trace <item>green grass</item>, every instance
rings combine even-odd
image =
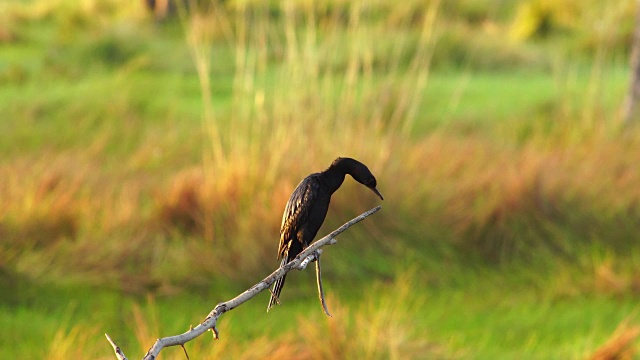
[[[557,358],[580,359],[606,341],[620,323],[626,320],[637,321],[638,305],[635,297],[588,293],[568,295],[550,293],[548,288],[522,280],[522,275],[505,276],[503,272],[480,270],[476,273],[462,274],[474,268],[448,269],[457,275],[441,280],[437,285],[418,282],[419,287],[404,295],[399,291],[416,272],[400,272],[396,284],[375,282],[365,286],[360,283],[345,284],[338,279],[329,281],[329,305],[338,327],[361,337],[372,331],[386,331],[382,328],[351,328],[359,319],[377,316],[375,311],[384,311],[381,304],[390,299],[401,302],[402,306],[416,305],[410,316],[409,341],[421,341],[431,345],[418,347],[411,357],[480,358]],[[107,290],[21,284],[2,308],[2,356],[34,358],[46,355],[50,348],[40,346],[43,338],[49,347],[55,333],[62,330],[66,335],[75,325],[95,336],[77,345],[87,347],[94,353],[106,357],[108,346],[102,343],[101,332],[108,332],[127,352],[130,357],[140,356],[146,346],[151,346],[152,338],[140,346],[133,335],[141,326],[132,320],[132,306],[139,306],[152,337],[180,333],[199,322],[217,302],[228,299],[240,290],[237,286],[200,292],[187,292],[167,297],[156,297],[151,301]],[[224,346],[205,335],[187,346],[192,356],[201,356],[221,345],[237,353],[248,353],[255,342],[265,337],[278,341],[313,344],[311,339],[292,340],[287,337],[298,332],[296,328],[307,321],[322,329],[329,320],[322,314],[314,292],[311,274],[295,274],[289,278],[289,291],[283,299],[286,305],[268,314],[264,312],[268,294],[262,294],[258,298],[223,316],[219,327]],[[323,337],[339,339],[341,330],[329,327]],[[408,325],[391,315],[390,323],[378,324],[390,327]],[[181,349],[166,349],[163,356],[180,357]],[[443,266],[436,275],[441,278],[448,270]],[[377,304],[372,313],[366,309],[369,303]],[[515,272],[524,271],[516,266]]]
[[[363,8],[326,1],[316,7],[253,4],[246,8],[221,7],[194,17],[155,23],[132,5],[103,0],[81,6],[71,1],[33,1],[0,6],[0,75],[0,287],[0,358],[112,358],[111,350],[101,334],[108,332],[131,359],[140,356],[157,337],[179,333],[198,323],[217,303],[231,298],[273,271],[281,213],[288,196],[302,176],[322,169],[337,156],[353,156],[366,162],[377,176],[385,200],[382,211],[342,235],[339,244],[326,250],[323,265],[332,319],[322,316],[311,271],[289,275],[282,306],[266,315],[267,293],[222,317],[220,342],[204,336],[186,346],[192,358],[340,358],[583,359],[624,330],[631,335],[638,323],[638,259],[634,252],[640,196],[639,137],[617,126],[617,110],[627,86],[624,27],[605,39],[579,28],[518,42],[508,37],[517,7],[469,1],[394,6],[385,1]],[[349,179],[333,199],[323,234],[378,203]],[[163,358],[184,358],[180,348],[163,350]],[[633,14],[621,3],[618,15],[627,21]],[[589,25],[589,12],[575,24]]]

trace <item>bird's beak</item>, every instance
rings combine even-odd
[[[377,195],[382,199],[380,200],[384,200],[383,196],[381,194],[377,189],[378,188],[373,187],[369,188]]]

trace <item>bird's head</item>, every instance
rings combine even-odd
[[[332,165],[340,168],[345,172],[343,173],[349,174],[358,182],[362,184],[367,187],[383,200],[385,200],[381,194],[377,189],[377,182],[375,177],[370,171],[367,166],[356,160],[355,159],[339,157],[334,161]]]
[[[364,181],[362,181],[358,180],[354,175],[354,179],[359,182],[361,183],[370,189],[378,196],[383,200],[384,200],[383,196],[381,194],[377,189],[377,182],[374,176],[370,173],[369,172],[369,177],[366,177]]]

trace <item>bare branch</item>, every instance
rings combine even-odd
[[[122,351],[113,341],[108,334],[105,333],[105,335],[107,339],[112,346],[114,350],[114,352],[117,358],[121,360],[128,360],[127,358]]]
[[[162,349],[166,347],[179,345],[184,348],[184,344],[203,334],[209,330],[213,331],[215,340],[219,338],[219,332],[216,326],[218,318],[226,312],[234,309],[255,296],[262,291],[268,288],[277,280],[293,269],[299,270],[303,270],[310,261],[317,260],[317,276],[320,277],[319,262],[320,257],[318,250],[323,246],[337,243],[336,237],[350,227],[363,220],[381,209],[381,206],[377,206],[353,219],[343,225],[326,236],[313,243],[304,250],[294,259],[288,263],[280,267],[268,276],[241,294],[230,300],[217,305],[199,325],[182,334],[158,339],[145,355],[143,360],[155,360]],[[117,357],[121,360],[127,360],[122,351],[116,345],[109,336],[105,334],[108,340],[113,347]],[[326,314],[330,316],[326,308],[321,286],[321,280],[318,280],[321,301]]]

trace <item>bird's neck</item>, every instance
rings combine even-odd
[[[320,173],[322,180],[325,184],[330,192],[333,194],[342,184],[345,178],[345,173],[339,169],[331,167]]]

